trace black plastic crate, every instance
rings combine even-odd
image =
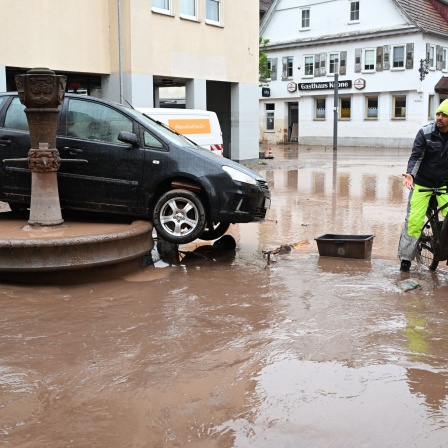
[[[322,235],[322,236],[315,238],[318,248],[320,256],[339,257],[349,258],[366,259],[371,257],[372,248],[374,235],[349,235],[327,234]]]

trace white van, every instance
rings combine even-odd
[[[138,111],[149,116],[153,119],[165,124],[177,132],[184,135],[191,140],[200,146],[222,156],[223,154],[223,142],[221,128],[216,113],[211,111],[191,109],[159,108],[137,108]]]

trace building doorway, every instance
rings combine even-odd
[[[298,102],[288,103],[288,142],[298,142],[298,131],[299,133],[298,124]]]

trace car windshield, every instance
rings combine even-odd
[[[200,147],[186,137],[170,129],[169,127],[162,123],[153,119],[146,115],[136,110],[131,108],[127,108],[127,111],[132,115],[142,121],[148,123],[151,127],[156,129],[156,130],[170,141],[183,146],[187,146],[195,148],[199,148]]]

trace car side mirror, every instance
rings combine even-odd
[[[118,140],[124,143],[128,143],[134,147],[139,145],[137,135],[134,133],[129,132],[125,131],[121,131],[118,136]]]

